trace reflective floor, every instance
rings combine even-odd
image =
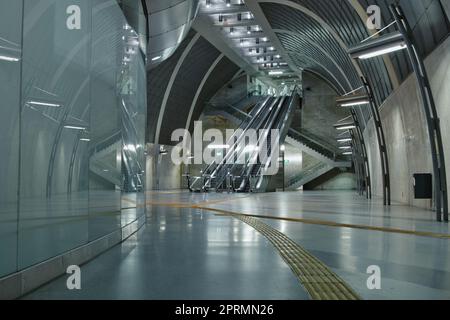
[[[450,234],[449,224],[435,222],[433,212],[395,204],[390,208],[386,208],[377,200],[369,202],[351,192],[300,192],[245,195],[209,194],[192,194],[184,192],[148,193],[148,220],[146,226],[130,239],[82,267],[82,288],[79,292],[66,290],[66,275],[24,297],[28,299],[280,299],[308,299],[308,294],[269,241],[252,228],[237,219],[205,209],[210,208],[247,214],[268,215],[271,219],[259,218],[285,234],[324,263],[348,283],[364,299],[450,299],[450,255],[449,238],[439,238],[436,234]],[[381,290],[371,290],[367,288],[367,268],[373,265],[379,266],[381,271]],[[430,236],[421,236],[414,234],[402,234],[399,230],[430,232]],[[287,221],[276,219],[278,217],[304,219],[308,222]],[[346,227],[325,225],[323,222],[346,223]],[[371,230],[371,227],[395,228],[388,231]]]

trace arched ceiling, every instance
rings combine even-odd
[[[391,93],[411,72],[406,53],[402,51],[382,57],[361,61],[351,59],[347,50],[372,35],[375,31],[368,30],[366,23],[367,18],[366,9],[369,5],[377,5],[381,8],[382,24],[386,27],[392,20],[388,6],[395,2],[401,5],[412,28],[421,53],[425,56],[432,52],[450,34],[450,24],[445,10],[450,10],[446,0],[245,0],[245,9],[253,12],[255,18],[277,50],[289,64],[294,63],[293,70],[306,70],[325,79],[340,95],[361,87],[360,77],[364,75],[372,85],[377,102],[380,106]],[[148,74],[149,102],[149,142],[169,143],[170,131],[182,127],[190,127],[201,111],[202,103],[208,99],[242,67],[233,56],[209,39],[191,30],[173,56]],[[238,15],[243,5],[238,0],[233,0],[231,7],[225,10]],[[366,108],[359,110],[362,125],[370,118],[369,110]],[[225,1],[213,0],[215,5]],[[387,32],[396,30],[393,25]],[[221,6],[210,10],[221,10]]]
[[[148,119],[147,142],[169,145],[174,144],[171,140],[171,135],[174,130],[182,128],[187,129],[192,129],[193,122],[198,119],[207,101],[228,81],[235,75],[239,68],[199,34],[192,30],[171,57],[148,72],[147,82],[148,92]]]
[[[382,58],[377,58],[358,62],[352,61],[347,52],[348,48],[361,42],[373,33],[365,25],[366,20],[365,10],[371,5],[378,5],[381,9],[383,27],[393,21],[388,6],[393,3],[399,3],[404,10],[406,17],[410,23],[421,53],[425,56],[433,50],[448,36],[450,29],[442,0],[338,0],[248,0],[259,4],[271,27],[289,56],[299,68],[311,71],[327,80],[341,94],[361,86],[360,78],[361,74],[365,75],[373,87],[378,105],[388,97],[399,81],[402,81],[412,72],[405,52],[398,52]],[[387,32],[396,30],[393,25]]]

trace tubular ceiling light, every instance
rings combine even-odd
[[[352,152],[346,152],[342,153],[342,155],[351,155],[354,153]]]
[[[66,125],[63,127],[67,129],[80,130],[86,130],[86,128],[85,127],[77,126],[70,125]]]
[[[283,71],[269,71],[269,73],[267,74],[272,75],[282,75],[283,73]]]
[[[336,101],[337,105],[341,107],[350,107],[357,106],[366,105],[370,103],[369,97],[366,95],[353,95],[349,96],[345,96],[337,98]]]
[[[5,61],[12,62],[16,62],[20,61],[20,59],[15,57],[0,55],[0,60]]]
[[[350,138],[344,138],[336,140],[340,143],[350,142],[353,140]]]
[[[36,105],[34,106],[39,106],[56,107],[61,107],[61,105],[60,104],[52,103],[43,102],[37,101],[28,101],[27,104]]]
[[[339,149],[344,150],[348,150],[353,148],[350,146],[341,146],[343,147],[339,147]]]
[[[374,38],[368,41],[362,43],[354,47],[349,49],[348,53],[350,54],[352,58],[359,59],[367,59],[379,56],[401,50],[405,49],[406,47],[403,36],[399,31],[378,37],[380,38]]]
[[[230,147],[230,145],[208,145],[208,147],[206,148],[211,149],[229,149]]]
[[[336,130],[344,130],[355,129],[356,127],[354,123],[345,123],[341,124],[335,124],[334,126]]]
[[[90,139],[86,138],[81,138],[80,141],[88,142],[92,141]]]

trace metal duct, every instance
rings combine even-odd
[[[199,5],[199,0],[145,0],[148,14],[149,32],[149,42],[147,48],[148,68],[153,68],[171,56],[185,37],[190,29],[192,22],[197,16]]]

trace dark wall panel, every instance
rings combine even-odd
[[[225,56],[219,63],[214,70],[210,75],[207,80],[199,97],[193,113],[192,120],[190,125],[190,129],[191,133],[193,129],[193,122],[198,120],[206,104],[225,84],[229,82],[232,78],[238,71],[240,68],[227,58]]]
[[[164,96],[166,88],[176,65],[182,54],[196,33],[197,32],[191,30],[186,38],[182,43],[174,54],[167,60],[148,72],[147,82],[148,94],[148,117],[147,142],[154,142],[158,118],[160,109]]]
[[[204,77],[211,66],[221,53],[207,41],[203,37],[198,40],[184,61],[179,71],[170,93],[165,112],[161,129],[159,143],[164,144],[171,144],[171,135],[174,130],[180,128],[185,128],[187,119],[189,115],[191,105],[198,89]]]

